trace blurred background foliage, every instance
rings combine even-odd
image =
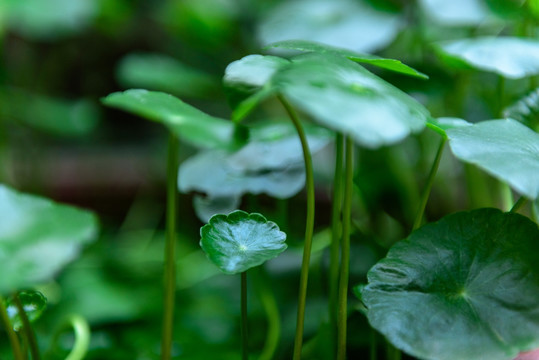
[[[440,55],[433,43],[444,40],[503,35],[539,38],[539,2],[535,0],[295,0],[291,1],[215,0],[0,0],[0,182],[25,190],[97,211],[104,227],[100,241],[89,249],[53,282],[39,289],[49,299],[48,309],[36,325],[40,345],[47,350],[51,334],[67,314],[78,313],[87,318],[93,330],[89,359],[157,359],[159,354],[166,138],[166,131],[141,119],[101,106],[98,99],[112,92],[129,88],[143,88],[171,93],[212,115],[229,119],[235,99],[221,84],[226,65],[248,54],[268,53],[261,48],[272,42],[289,39],[304,39],[401,60],[431,77],[426,81],[372,68],[368,69],[415,97],[435,116],[454,116],[473,122],[500,117],[503,111],[531,127],[538,126],[537,76],[505,81],[505,94],[500,104],[496,91],[500,78],[495,74],[475,71],[465,64]],[[390,245],[408,234],[419,200],[419,191],[440,140],[427,130],[392,147],[357,151],[355,183],[351,283],[364,282],[367,269],[384,255]],[[200,202],[199,193],[180,194],[178,285],[174,357],[181,359],[237,359],[239,346],[239,282],[218,272],[198,248],[200,222],[191,201]],[[276,358],[288,360],[292,343],[304,216],[304,198],[301,192],[288,200],[248,194],[232,203],[246,210],[261,212],[287,232],[290,249],[251,276],[250,323],[253,354],[261,351],[269,325],[265,314],[275,301],[281,314],[282,330]],[[331,359],[325,352],[326,296],[332,166],[331,145],[315,157],[317,180],[316,234],[307,308],[305,359]],[[498,198],[470,196],[463,174],[476,170],[459,165],[450,154],[445,153],[427,211],[427,220],[435,220],[450,212],[482,206],[499,206]],[[351,300],[349,335],[350,358],[366,357],[371,332],[356,300]],[[270,100],[255,112],[254,118],[283,117],[283,111]],[[51,358],[62,358],[73,342],[66,332],[57,347],[48,351]],[[10,358],[6,338],[0,335],[0,358]],[[184,143],[181,149],[182,162],[197,151]],[[496,180],[486,177],[487,190],[497,186]]]

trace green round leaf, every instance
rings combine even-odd
[[[355,62],[371,64],[378,67],[396,72],[421,78],[428,79],[428,76],[404,64],[399,60],[383,58],[373,55],[355,52],[350,50],[344,49],[309,41],[301,40],[287,40],[275,43],[274,43],[267,46],[267,48],[276,48],[301,51],[306,52],[313,52],[338,55],[345,57]]]
[[[121,109],[153,121],[162,123],[184,140],[195,146],[207,148],[229,146],[234,144],[237,139],[238,132],[232,122],[211,116],[185,103],[179,99],[168,94],[140,89],[132,89],[124,92],[115,92],[101,100],[105,105]]]
[[[419,358],[446,360],[483,360],[513,359],[519,352],[539,347],[539,263],[536,258],[539,251],[539,230],[536,224],[520,214],[504,213],[495,209],[481,209],[450,215],[437,222],[426,225],[392,247],[385,258],[376,264],[368,273],[368,284],[361,292],[361,297],[368,310],[368,321],[397,347]]]
[[[29,290],[19,292],[17,295],[30,322],[36,321],[47,307],[47,299],[38,291]],[[7,299],[6,306],[7,312],[14,330],[19,331],[23,327],[23,323],[18,308],[15,303],[13,296]]]
[[[350,136],[359,144],[369,148],[375,148],[400,141],[413,132],[417,132],[423,129],[427,120],[430,116],[427,110],[418,102],[400,90],[361,67],[341,57],[313,53],[300,56],[294,59],[293,64],[276,73],[271,82],[295,105],[312,116],[319,123],[331,129]]]
[[[539,74],[539,40],[533,39],[510,37],[483,37],[479,38],[467,39],[444,42],[439,44],[440,50],[444,56],[457,59],[465,62],[474,68],[485,71],[494,72],[504,77],[516,79]]]
[[[539,135],[527,127],[512,119],[493,120],[477,123],[472,126],[466,126],[447,130],[447,134],[450,140],[450,146],[452,151],[459,159],[476,165],[501,180],[506,182],[516,190],[530,199],[536,199],[539,195]]]
[[[209,151],[201,152],[183,162],[179,169],[178,181],[179,191],[186,193],[193,191],[205,193],[210,198],[241,196],[246,193],[259,194],[263,193],[282,199],[296,195],[305,185],[305,175],[303,166],[290,166],[283,168],[270,170],[248,171],[232,167],[229,163],[230,153],[223,150],[211,150]]]
[[[69,262],[75,259],[80,251],[82,246],[94,240],[97,234],[98,226],[96,217],[90,212],[64,205],[58,204],[44,198],[20,193],[0,184],[0,241],[0,294],[8,294],[20,289],[28,288],[52,279],[57,272]]]
[[[212,197],[208,196],[204,197],[200,195],[195,195],[193,198],[193,205],[195,212],[197,216],[202,222],[207,223],[211,217],[217,214],[229,213],[236,209],[240,206],[241,200],[241,196],[239,195],[224,196],[218,197]]]
[[[138,53],[134,53],[128,55],[121,60],[117,69],[117,77],[120,83],[126,88],[142,88],[170,93],[180,96],[199,97],[204,97],[216,87],[217,81],[207,74],[196,69],[191,68],[185,65],[173,58],[160,54]]]
[[[227,274],[234,274],[243,272],[277,256],[286,249],[286,234],[279,230],[278,226],[260,214],[256,213],[249,214],[243,211],[239,210],[226,215],[216,215],[211,218],[208,224],[201,228],[201,239],[200,244],[210,260],[218,266],[220,270]]]
[[[399,14],[378,11],[363,1],[343,0],[296,0],[283,2],[272,10],[262,22],[258,30],[258,37],[263,45],[285,40],[298,39],[308,40],[353,50],[370,52],[381,49],[390,43],[400,30],[401,22]]]
[[[226,86],[238,88],[245,88],[250,90],[259,88],[265,85],[278,70],[290,64],[288,60],[278,57],[272,56],[268,56],[253,54],[255,55],[249,55],[239,60],[233,62],[228,65],[225,71],[224,82]]]

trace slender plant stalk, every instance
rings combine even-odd
[[[348,287],[349,271],[350,249],[350,241],[351,211],[353,179],[353,150],[354,148],[352,139],[348,136],[345,141],[345,173],[344,196],[342,214],[343,212],[343,232],[341,242],[341,260],[338,297],[338,318],[337,341],[337,360],[344,360],[346,357],[347,325],[347,307]]]
[[[171,358],[175,297],[175,267],[176,227],[177,191],[176,193],[177,179],[178,155],[179,141],[175,134],[171,132],[169,136],[169,141],[167,163],[167,202],[166,225],[166,240],[164,257],[165,261],[164,268],[164,308],[162,333],[161,356],[161,360],[168,360]]]
[[[369,359],[372,360],[376,360],[377,358],[377,346],[376,333],[374,329],[372,328],[371,327],[369,346],[370,344]]]
[[[242,360],[248,360],[248,329],[247,306],[247,280],[246,271],[241,273],[241,327],[242,349]]]
[[[444,147],[447,140],[446,138],[443,138],[440,143],[432,166],[422,193],[420,202],[420,206],[417,212],[412,231],[418,229],[421,225],[424,213],[426,206],[434,181],[440,162],[443,152]]]
[[[15,360],[22,360],[24,359],[19,340],[14,330],[9,318],[3,297],[0,296],[0,319],[2,322],[4,328],[7,333],[9,339],[13,354]]]
[[[309,149],[307,140],[301,123],[296,113],[292,107],[284,97],[279,94],[278,98],[284,107],[292,121],[295,127],[301,142],[305,166],[306,178],[307,206],[306,224],[304,248],[300,278],[297,319],[295,338],[294,343],[293,360],[299,360],[301,356],[303,337],[306,298],[308,281],[308,277],[314,226],[315,204],[314,180],[311,153]]]
[[[281,331],[281,323],[280,316],[276,299],[270,286],[270,283],[266,277],[262,267],[259,267],[258,275],[260,275],[259,279],[255,283],[256,289],[261,302],[267,317],[268,325],[268,329],[264,347],[260,355],[259,360],[272,360],[273,358],[279,342]]]
[[[65,360],[80,360],[84,359],[87,353],[89,347],[90,339],[90,329],[88,324],[84,318],[78,315],[72,315],[68,320],[74,330],[75,334],[75,342],[74,346],[72,350]]]
[[[523,196],[522,195],[512,207],[510,210],[510,212],[517,212],[522,206],[526,204],[528,200]]]
[[[514,200],[513,196],[512,191],[508,184],[505,183],[500,181],[498,186],[499,188],[501,200],[502,208],[505,211],[509,211],[511,210],[514,203]]]
[[[29,347],[31,355],[33,360],[38,360],[41,358],[35,335],[31,326],[31,325],[18,294],[14,294],[13,297],[16,308],[17,307],[19,315],[23,325],[23,331]]]
[[[335,169],[333,185],[332,214],[332,235],[330,251],[329,284],[329,318],[332,337],[331,339],[332,349],[333,354],[335,350],[334,344],[336,339],[337,319],[337,306],[339,275],[340,243],[342,230],[341,218],[343,174],[343,162],[344,142],[342,134],[337,132],[335,142],[336,157],[335,164]]]

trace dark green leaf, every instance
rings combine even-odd
[[[419,103],[400,90],[359,66],[342,57],[314,54],[308,54],[295,58],[292,65],[275,74],[271,82],[296,106],[309,114],[321,124],[331,129],[351,136],[355,142],[366,147],[375,148],[400,141],[411,133],[420,131],[430,117],[428,111]]]
[[[323,54],[330,54],[342,56],[359,63],[367,63],[382,68],[400,73],[418,77],[424,79],[428,79],[428,76],[404,64],[400,60],[382,58],[374,55],[360,53],[345,49],[338,48],[314,42],[299,40],[286,40],[280,42],[274,43],[267,46],[267,48],[277,48],[307,52],[315,52]]]
[[[317,42],[358,51],[370,52],[381,49],[390,43],[400,30],[401,22],[398,14],[379,11],[362,1],[344,0],[298,0],[283,2],[271,11],[267,17],[261,22],[258,33],[260,41],[264,45],[284,40],[301,39]]]
[[[99,110],[96,105],[90,101],[82,99],[74,101],[63,99],[44,96],[30,93],[20,90],[9,89],[0,91],[0,114],[5,118],[17,121],[32,128],[57,136],[74,137],[87,135],[97,128],[100,120]]]
[[[47,199],[17,192],[1,184],[0,187],[0,242],[0,294],[8,294],[20,289],[28,288],[52,279],[56,273],[68,263],[76,258],[82,246],[94,240],[97,234],[98,228],[97,219],[92,213],[69,206],[57,204]]]
[[[516,79],[539,74],[539,41],[535,39],[511,37],[483,37],[479,38],[456,40],[439,43],[439,49],[443,56],[457,59],[464,62],[477,69],[496,73],[504,77]]]
[[[208,224],[201,228],[201,239],[200,244],[210,260],[220,268],[224,273],[231,274],[240,273],[259,265],[277,256],[286,249],[286,234],[280,231],[277,225],[258,213],[249,214],[239,210],[226,215],[216,215],[211,218]]]
[[[492,209],[480,209],[450,215],[435,223],[429,224],[413,232],[408,239],[403,240],[392,247],[385,258],[376,264],[368,273],[369,284],[361,291],[362,299],[368,309],[368,318],[372,326],[381,332],[397,347],[417,357],[431,359],[492,360],[513,359],[519,352],[539,347],[539,263],[536,258],[539,251],[539,230],[537,225],[524,216]]]
[[[117,76],[120,83],[126,88],[142,88],[170,93],[178,96],[199,97],[207,96],[209,92],[216,88],[218,81],[210,76],[196,69],[188,67],[175,59],[164,55],[156,54],[144,54],[138,53],[128,55],[121,60],[117,69]]]
[[[22,291],[17,294],[22,305],[27,317],[30,322],[36,321],[47,307],[47,299],[40,292],[31,290]],[[7,299],[6,309],[12,325],[15,331],[19,331],[24,326],[17,306],[16,305],[12,296]]]
[[[508,184],[520,193],[531,199],[536,199],[539,195],[539,135],[513,119],[485,121],[468,126],[446,130],[450,141],[450,145],[453,152],[459,159],[474,164]]]
[[[121,109],[156,122],[162,123],[175,133],[183,140],[199,147],[207,148],[229,146],[233,144],[236,139],[235,134],[235,125],[229,121],[211,116],[166,93],[156,92],[139,89],[134,89],[123,92],[118,92],[110,94],[102,100],[105,105]]]

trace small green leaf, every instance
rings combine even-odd
[[[275,74],[271,82],[296,106],[312,116],[319,124],[352,137],[356,143],[369,148],[374,148],[395,143],[403,139],[411,133],[422,130],[430,116],[427,110],[418,102],[400,90],[361,67],[342,57],[311,53],[294,58],[292,64]]]
[[[200,232],[201,236],[200,244],[210,260],[222,271],[227,274],[233,274],[240,273],[259,265],[277,256],[286,249],[286,234],[279,230],[278,226],[260,214],[256,213],[249,214],[243,211],[239,210],[226,215],[216,215],[211,218],[208,224],[202,227]]]
[[[0,294],[8,294],[18,290],[31,287],[50,280],[69,262],[75,259],[83,246],[95,239],[98,229],[97,220],[93,213],[65,205],[58,204],[44,198],[20,193],[0,184],[0,241]]]
[[[13,296],[18,296],[29,321],[32,322],[36,321],[47,307],[47,299],[40,292],[30,290],[26,291],[22,291]],[[23,327],[23,323],[18,308],[12,295],[7,301],[6,306],[8,315],[15,331],[19,331]]]
[[[368,318],[371,325],[382,333],[397,347],[416,357],[437,360],[476,360],[480,359],[497,360],[513,359],[519,352],[539,347],[539,280],[539,263],[536,258],[539,251],[539,227],[526,217],[513,213],[504,213],[495,209],[480,209],[450,215],[435,223],[429,224],[413,232],[410,237],[399,242],[390,249],[386,257],[377,263],[368,273],[368,285],[361,291],[362,299],[368,309]]]
[[[261,23],[258,29],[258,37],[263,45],[285,40],[298,39],[308,40],[357,51],[372,52],[383,48],[391,42],[401,29],[401,23],[400,14],[388,12],[378,11],[364,1],[342,0],[298,0],[282,2],[268,13]]]
[[[246,88],[250,90],[258,89],[265,85],[278,70],[290,64],[288,60],[278,57],[272,56],[268,56],[253,54],[255,55],[249,55],[239,60],[233,62],[228,65],[225,71],[224,79],[224,83],[226,86],[238,88]]]
[[[235,146],[237,140],[236,127],[232,122],[211,116],[185,103],[179,99],[168,94],[140,89],[132,89],[124,92],[115,92],[101,100],[105,105],[121,109],[153,121],[162,123],[175,133],[183,140],[196,146],[205,148]]]
[[[207,96],[214,89],[219,82],[207,74],[198,70],[185,65],[173,58],[161,54],[139,53],[134,53],[128,55],[121,60],[117,69],[117,77],[120,83],[126,88],[142,88],[170,93],[178,96],[201,97]]]
[[[473,125],[446,130],[450,141],[450,147],[455,156],[462,160],[476,165],[501,180],[507,183],[520,193],[531,199],[536,199],[539,195],[539,135],[527,127],[512,119],[484,121]]]
[[[268,45],[267,48],[277,48],[307,52],[315,52],[323,54],[331,54],[345,57],[355,62],[371,64],[378,67],[396,72],[421,78],[428,79],[428,76],[404,64],[400,60],[382,58],[371,54],[364,54],[345,49],[330,46],[314,42],[302,40],[285,40]]]
[[[443,42],[438,44],[438,49],[443,56],[463,61],[474,68],[485,71],[496,73],[504,77],[509,78],[516,79],[539,74],[539,41],[535,39],[511,37],[483,37],[481,38],[466,39]]]

